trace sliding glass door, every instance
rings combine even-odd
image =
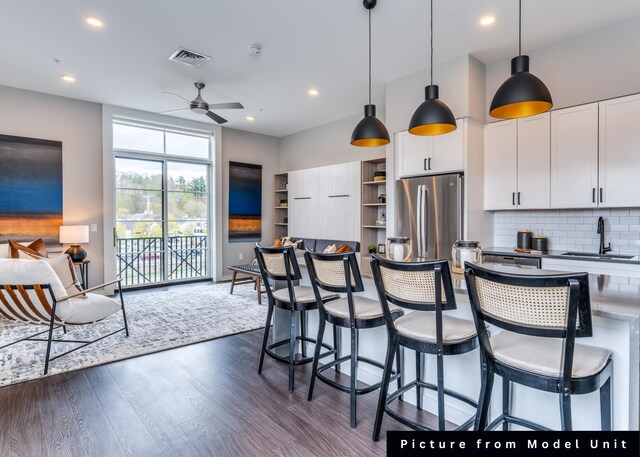
[[[210,162],[199,157],[205,145],[208,159],[209,142],[206,138],[129,125],[114,124],[114,149],[115,161],[114,186],[115,194],[114,243],[116,262],[116,272],[123,281],[123,286],[131,287],[197,279],[210,277],[209,259],[210,183]],[[134,135],[133,129],[143,131],[141,135]],[[158,155],[162,150],[173,157]],[[123,140],[128,148],[122,147]]]

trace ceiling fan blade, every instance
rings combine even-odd
[[[176,109],[159,112],[156,114],[165,114],[169,113],[182,111],[189,110],[191,109],[189,108],[183,108],[179,109]]]
[[[219,124],[222,124],[227,122],[227,120],[210,111],[207,111],[206,116],[213,120]]]
[[[183,97],[177,94],[169,92],[161,92],[164,94],[171,95],[176,97],[182,100],[187,102],[188,103],[192,102],[191,101],[186,99]]]
[[[229,103],[225,103],[209,104],[210,109],[211,108],[218,109],[244,109],[244,107],[241,103],[235,102],[231,102]]]

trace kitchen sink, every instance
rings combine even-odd
[[[577,252],[566,252],[559,255],[565,256],[576,257],[594,258],[601,259],[618,259],[629,260],[634,258],[636,256],[630,255],[604,254],[593,253]]]

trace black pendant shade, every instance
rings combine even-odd
[[[545,112],[552,108],[553,104],[549,90],[539,78],[529,72],[529,57],[525,55],[519,55],[511,60],[511,75],[499,88],[493,98],[490,109],[490,115],[496,118],[507,119],[531,116]]]
[[[355,146],[370,147],[382,146],[390,143],[390,138],[387,130],[383,123],[376,117],[376,109],[375,105],[370,104],[364,106],[364,118],[358,123],[353,132],[351,140],[351,144]]]
[[[373,147],[382,146],[390,143],[390,138],[387,130],[383,123],[376,117],[376,109],[375,105],[371,104],[371,10],[376,6],[377,0],[364,0],[363,4],[369,13],[369,104],[365,105],[364,110],[364,117],[357,125],[352,133],[351,142],[352,145],[362,147]]]
[[[449,107],[439,99],[439,86],[433,84],[433,0],[431,0],[430,5],[430,77],[431,83],[425,89],[425,100],[416,110],[411,118],[408,130],[409,134],[424,136],[431,136],[445,134],[454,131],[457,127],[455,118]]]
[[[446,104],[439,99],[439,89],[437,85],[430,85],[425,88],[425,100],[416,110],[411,119],[408,132],[415,135],[431,136],[449,133],[457,128],[456,120],[452,112]]]
[[[541,80],[529,72],[529,56],[523,55],[521,51],[522,35],[522,0],[519,0],[519,36],[518,40],[519,50],[519,55],[511,60],[511,75],[499,88],[493,98],[490,108],[489,114],[493,117],[501,119],[509,119],[527,117],[542,113],[552,109],[553,103],[549,90]]]

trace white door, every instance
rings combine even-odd
[[[484,152],[485,168],[485,210],[516,209],[517,179],[517,120],[509,120],[486,124],[485,129],[485,148]]]
[[[598,206],[598,103],[593,103],[551,112],[551,173],[550,200],[552,208],[589,208]]]
[[[464,156],[465,136],[466,122],[462,119],[457,119],[457,129],[449,133],[431,137],[432,144],[430,157],[431,161],[427,163],[428,173],[441,173],[459,171],[464,171]]]
[[[430,137],[424,136],[413,135],[406,131],[396,133],[396,148],[397,176],[400,178],[411,176],[423,175],[428,173],[428,165],[431,146]]]
[[[518,119],[518,152],[517,156],[518,166],[518,172],[517,176],[518,188],[516,196],[516,203],[519,209],[545,209],[550,207],[550,113],[547,112],[539,115]]]
[[[598,198],[600,207],[635,207],[640,206],[640,186],[638,181],[640,176],[640,130],[639,126],[640,116],[640,94],[606,101],[599,103],[599,193]]]

